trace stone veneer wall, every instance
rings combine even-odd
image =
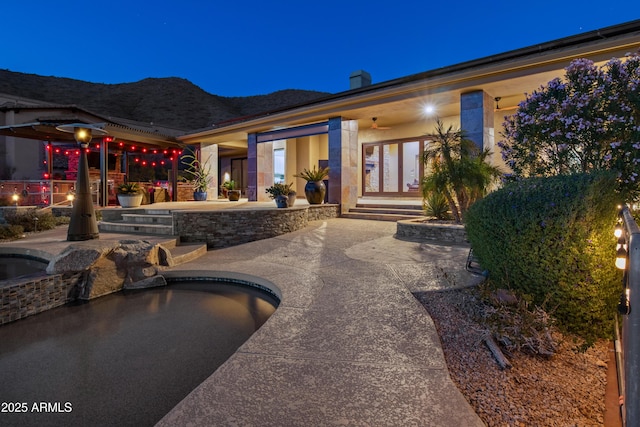
[[[428,240],[452,243],[467,243],[467,236],[463,225],[457,224],[449,224],[422,222],[425,220],[403,220],[397,222],[396,238],[403,240]]]
[[[195,242],[206,243],[208,248],[217,249],[273,237],[301,229],[307,226],[308,221],[319,220],[339,217],[339,205],[335,204],[317,205],[286,208],[243,209],[207,211],[199,211],[189,210],[173,212],[175,229],[182,242]]]
[[[47,275],[10,280],[0,286],[0,325],[30,316],[65,304],[75,299],[75,291],[77,283],[82,278],[82,272],[71,275]]]

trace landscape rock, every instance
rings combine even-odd
[[[84,278],[78,286],[78,294],[80,299],[90,299],[118,291],[124,288],[131,289],[166,285],[166,281],[159,279],[158,272],[160,267],[173,265],[171,254],[167,249],[158,244],[154,244],[143,240],[122,240],[118,241],[92,241],[71,245],[48,264],[47,273],[52,274],[61,274],[73,272],[84,272]]]

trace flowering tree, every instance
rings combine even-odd
[[[526,97],[515,114],[505,117],[503,136],[505,140],[498,143],[503,159],[513,172],[515,177],[544,176],[601,170],[614,170],[618,177],[618,190],[626,200],[636,200],[640,195],[640,179],[638,175],[640,164],[640,57],[637,53],[628,55],[625,61],[614,58],[601,67],[586,59],[575,60],[565,70],[565,79],[556,78]]]

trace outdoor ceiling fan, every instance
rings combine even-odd
[[[377,121],[377,117],[373,117],[372,120],[372,122],[371,129],[378,130],[384,130],[391,129],[390,127],[386,127],[378,126]]]

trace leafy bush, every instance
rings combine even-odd
[[[468,238],[483,267],[489,271],[491,286],[510,288],[535,304],[543,307],[556,318],[561,329],[582,336],[588,343],[599,337],[609,336],[618,298],[621,291],[621,273],[614,266],[616,240],[613,236],[613,229],[616,221],[618,197],[613,190],[616,178],[614,174],[603,173],[564,175],[546,178],[530,178],[510,184],[492,193],[472,206],[468,212],[465,224]]]
[[[55,228],[57,224],[56,219],[50,212],[44,212],[34,208],[33,209],[5,212],[5,219],[8,224],[21,226],[25,232],[29,232],[47,230]]]
[[[21,226],[17,225],[0,224],[0,239],[16,239],[20,238],[23,234],[24,230]]]

